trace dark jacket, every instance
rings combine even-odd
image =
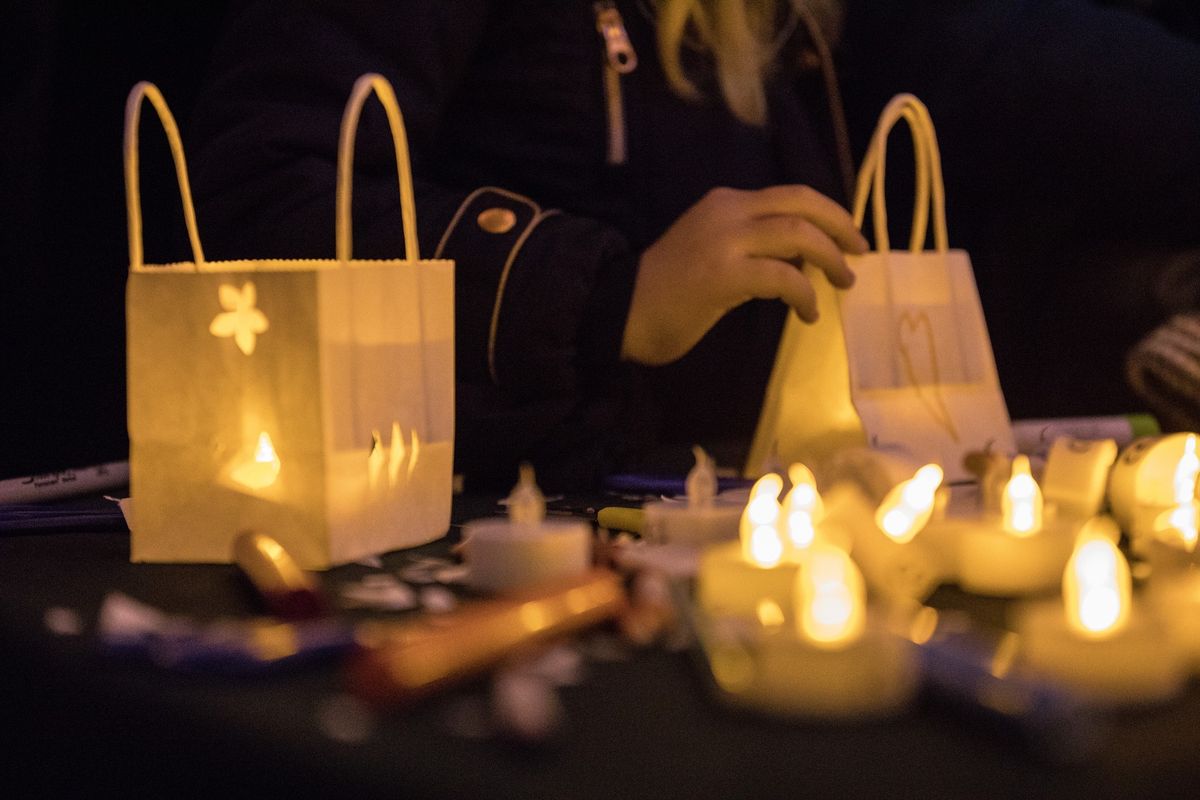
[[[752,432],[783,315],[779,303],[750,302],[730,314],[681,362],[651,371],[619,363],[619,347],[639,252],[711,187],[804,183],[844,202],[834,151],[829,102],[818,73],[786,62],[769,86],[770,122],[763,128],[738,123],[717,100],[686,102],[670,92],[658,62],[650,1],[616,3],[639,63],[614,90],[592,0],[341,2],[253,2],[233,12],[210,79],[188,131],[201,225],[210,257],[311,257],[332,253],[334,158],[341,109],[356,76],[379,71],[393,83],[406,119],[413,156],[422,254],[456,260],[457,464],[471,487],[512,484],[519,460],[532,460],[548,485],[583,485],[616,467],[643,460],[660,445],[681,456],[694,441],[708,446],[728,466]],[[1011,239],[1014,226],[1043,226],[1035,240],[1105,235],[1178,243],[1200,240],[1200,214],[1168,200],[1175,180],[1200,178],[1197,156],[1144,163],[1139,137],[1162,135],[1169,146],[1200,143],[1200,91],[1194,91],[1200,63],[1196,50],[1152,27],[1075,2],[851,2],[838,57],[853,137],[860,149],[887,98],[911,90],[929,104],[943,142],[954,245],[986,248]],[[356,158],[356,254],[384,257],[402,252],[392,156],[382,113],[365,113]],[[1017,281],[981,279],[990,320],[1023,291]],[[514,214],[515,225],[485,226],[479,214],[498,207]],[[691,52],[689,68],[703,88],[712,89],[704,55]],[[810,46],[801,26],[787,52],[800,54]],[[1096,193],[1105,189],[1129,199],[1119,204]]]

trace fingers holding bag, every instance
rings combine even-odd
[[[806,186],[777,186],[751,192],[724,188],[712,190],[686,212],[642,255],[623,341],[622,357],[651,366],[668,363],[684,356],[727,311],[751,299],[782,299],[805,321],[814,321],[818,314],[812,284],[799,268],[805,262],[825,273],[833,284],[845,288],[855,280],[843,254],[865,252],[867,245],[848,212],[832,200]]]

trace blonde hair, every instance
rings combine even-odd
[[[767,106],[764,85],[795,25],[801,24],[810,29],[815,24],[825,41],[835,41],[840,31],[843,10],[841,0],[658,0],[658,45],[660,60],[669,83],[675,92],[684,98],[699,99],[702,93],[685,73],[682,64],[682,51],[685,46],[697,46],[713,56],[719,90],[726,104],[736,117],[747,123],[761,125],[767,120]],[[789,15],[789,23],[780,31],[779,24],[784,9]]]

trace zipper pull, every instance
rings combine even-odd
[[[622,17],[613,0],[598,0],[593,6],[596,18],[596,27],[605,42],[608,63],[617,73],[628,74],[637,67],[637,56],[628,35]]]

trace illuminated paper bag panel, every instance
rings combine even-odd
[[[276,538],[306,568],[323,568],[384,551],[421,544],[443,535],[449,526],[453,430],[453,262],[419,260],[403,124],[389,85],[377,76],[364,76],[356,85],[344,118],[339,160],[336,259],[317,260],[206,262],[200,245],[177,130],[158,91],[145,83],[134,89],[127,112],[126,158],[130,219],[131,269],[127,291],[129,429],[131,442],[132,561],[229,562],[233,538],[242,530],[257,530]],[[402,260],[354,260],[350,254],[350,205],[353,141],[362,102],[375,90],[391,119],[399,167],[407,257]],[[142,98],[149,98],[166,127],[175,158],[194,261],[155,267],[142,263],[136,156],[138,119]]]
[[[912,95],[899,95],[884,109],[859,175],[854,208],[855,223],[862,227],[868,195],[872,198],[876,251],[846,258],[858,278],[851,290],[836,291],[817,269],[803,267],[815,288],[822,317],[812,326],[788,316],[745,472],[756,475],[769,461],[821,463],[843,447],[866,444],[877,449],[899,450],[919,460],[940,463],[950,481],[970,478],[963,462],[965,454],[978,450],[1013,451],[1015,445],[968,253],[948,248],[940,158],[933,126],[924,105]],[[883,184],[887,136],[901,118],[912,128],[917,166],[916,199],[909,251],[892,251],[889,246]],[[923,250],[931,207],[933,212],[935,250]]]

